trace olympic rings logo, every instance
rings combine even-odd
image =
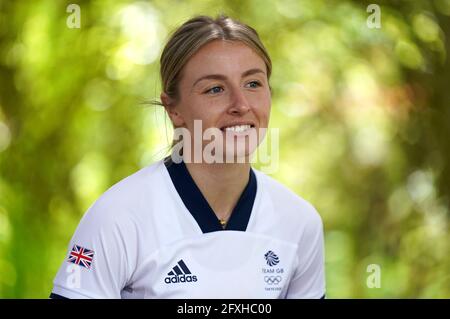
[[[270,285],[276,285],[280,283],[282,279],[281,276],[265,276],[264,279],[265,282]]]

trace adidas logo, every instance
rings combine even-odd
[[[179,260],[176,266],[167,274],[168,276],[164,280],[166,284],[176,283],[195,282],[197,281],[197,276],[191,274],[191,272],[184,262],[183,260]]]

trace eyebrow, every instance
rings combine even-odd
[[[222,80],[226,80],[226,76],[225,76],[221,74],[208,74],[210,75],[206,75],[199,78],[195,81],[192,87],[193,87],[199,82],[203,80],[209,79]],[[262,73],[264,74],[266,73],[262,70],[258,68],[252,68],[242,73],[241,78],[258,73]]]

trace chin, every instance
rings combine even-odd
[[[224,161],[225,162],[240,163],[245,162],[249,162],[250,156],[257,150],[257,145],[249,145],[249,143],[244,140],[240,141],[235,141],[235,143],[229,143],[225,144]]]

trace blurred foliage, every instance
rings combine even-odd
[[[0,1],[0,298],[48,298],[56,272],[63,260],[67,245],[82,215],[94,200],[111,185],[142,167],[162,158],[169,147],[171,126],[161,109],[142,106],[141,101],[159,98],[158,58],[170,31],[193,15],[226,13],[257,28],[273,59],[274,70],[271,82],[274,91],[271,127],[280,127],[280,169],[273,175],[317,207],[325,222],[327,292],[328,298],[450,298],[449,216],[450,188],[450,65],[449,61],[450,1],[379,1],[381,12],[381,28],[368,28],[366,21],[371,13],[366,10],[370,2],[310,0],[260,1],[191,1],[159,0],[144,2],[117,0],[77,1],[81,9],[81,28],[70,29],[66,26],[68,1]],[[381,288],[368,288],[366,283],[370,263],[381,267]]]

